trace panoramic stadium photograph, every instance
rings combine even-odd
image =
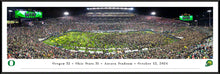
[[[10,59],[213,59],[213,7],[7,7],[7,58]]]

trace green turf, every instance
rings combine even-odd
[[[97,48],[100,46],[98,45],[103,46],[98,39],[98,38],[105,37],[103,36],[110,34],[108,33],[98,33],[82,32],[69,32],[67,33],[66,33],[63,35],[59,37],[51,37],[43,42],[46,43],[46,44],[54,46],[54,45],[57,46],[62,46],[67,49],[75,49],[76,46],[76,48],[78,47],[82,47]],[[105,45],[105,47],[113,47],[115,46],[109,45]],[[89,49],[92,51],[96,51],[95,49]],[[81,48],[80,48],[80,50],[85,50]],[[97,51],[101,51],[102,50],[97,50]]]
[[[58,37],[51,37],[48,39],[44,41],[43,42],[49,45],[56,46],[62,46],[63,48],[72,50],[77,49],[75,48],[82,50],[86,50],[84,51],[88,52],[88,50],[93,51],[102,51],[106,52],[107,51],[102,49],[113,48],[126,48],[128,45],[129,44],[119,42],[117,41],[112,41],[112,44],[110,40],[116,40],[115,39],[116,36],[119,36],[127,34],[132,34],[136,33],[134,34],[145,33],[154,34],[154,32],[150,31],[140,31],[136,32],[120,33],[99,33],[83,32],[67,32],[62,35]],[[167,39],[169,43],[172,42],[174,42],[174,40],[167,38],[169,39]],[[87,49],[90,48],[98,48],[101,50],[91,49]],[[112,52],[117,50],[109,50],[109,52]],[[83,47],[85,48],[76,48],[78,47]],[[129,45],[131,46],[137,46],[135,45]],[[105,40],[109,40],[110,41],[107,41]],[[84,47],[88,47],[89,48],[86,48]]]

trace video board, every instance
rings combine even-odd
[[[191,15],[187,16],[179,16],[179,19],[183,21],[192,21],[193,20],[193,16]]]
[[[15,13],[15,18],[42,18],[43,14],[42,12],[30,11],[24,11],[16,10]]]

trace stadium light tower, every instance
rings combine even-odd
[[[210,15],[212,11],[213,10],[207,10],[207,11],[209,14],[209,26],[211,26],[211,22]]]
[[[14,10],[8,10],[9,14],[10,20],[12,19],[12,15],[11,15],[13,11]],[[10,27],[11,29],[11,25],[12,25],[10,22]]]
[[[67,16],[69,15],[69,12],[65,11],[67,12],[64,12],[64,15]]]
[[[151,12],[151,15],[156,15],[156,12]]]
[[[196,24],[197,27],[198,25],[198,20],[195,20]]]

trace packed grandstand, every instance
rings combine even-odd
[[[35,25],[28,27],[12,27],[7,29],[7,40],[8,58],[25,59],[213,59],[213,31],[212,27],[189,26],[187,22],[161,17],[145,15],[141,15],[129,12],[128,14],[126,10],[111,10],[103,8],[95,9],[91,8],[89,13],[76,16],[69,16],[54,18],[49,18],[45,20],[41,21],[34,21]]]

